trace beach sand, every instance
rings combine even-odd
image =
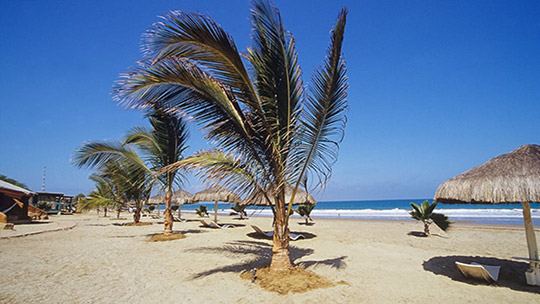
[[[250,223],[269,231],[272,218],[253,217],[242,221],[226,216],[220,216],[220,223],[246,225],[241,227],[218,230],[201,227],[198,221],[174,223],[174,230],[186,234],[186,239],[164,242],[147,242],[152,234],[163,232],[158,220],[142,219],[156,224],[148,226],[128,227],[113,225],[122,222],[87,214],[55,216],[50,220],[77,222],[73,229],[9,239],[0,239],[0,303],[265,303],[269,302],[292,303],[540,303],[540,287],[526,286],[523,274],[528,265],[510,258],[528,256],[524,230],[520,226],[511,227],[459,224],[447,233],[432,228],[434,236],[428,238],[409,235],[414,231],[422,231],[422,224],[412,221],[385,221],[316,219],[313,226],[298,225],[303,219],[291,219],[291,231],[308,234],[308,239],[291,242],[291,255],[294,262],[335,282],[342,281],[348,282],[330,288],[313,290],[305,293],[281,295],[263,290],[255,284],[240,278],[241,271],[267,266],[271,256],[271,240],[254,238]],[[454,265],[455,260],[466,262],[474,261],[502,265],[498,286],[467,281],[458,272]],[[184,217],[195,219],[195,215],[189,214]]]

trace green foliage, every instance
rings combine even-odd
[[[199,208],[198,208],[195,210],[197,215],[200,217],[203,217],[208,216],[208,211],[206,206],[202,205],[200,205]]]
[[[233,211],[240,215],[240,218],[243,218],[243,216],[247,216],[247,214],[245,210],[247,206],[248,205],[244,205],[236,203],[235,204],[232,208],[231,206],[231,208]]]
[[[29,190],[29,189],[26,185],[22,183],[17,181],[17,180],[10,178],[4,175],[0,174],[0,180],[4,181],[19,187]]]
[[[305,204],[301,204],[293,211],[305,218],[307,224],[309,219],[309,221],[313,221],[310,215],[315,206],[316,205]]]
[[[155,206],[154,205],[150,205],[147,209],[151,212],[153,212],[155,210]]]
[[[426,235],[430,235],[429,226],[434,222],[441,230],[446,231],[450,228],[451,223],[448,218],[448,217],[443,214],[433,212],[437,205],[437,201],[431,204],[426,200],[419,206],[411,201],[411,205],[413,209],[409,212],[411,217],[424,223],[424,232]]]
[[[172,206],[171,207],[172,212],[173,211],[177,211],[179,207],[178,205],[174,205]]]

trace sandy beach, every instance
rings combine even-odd
[[[255,238],[250,225],[255,224],[265,230],[270,230],[271,218],[255,217],[242,221],[226,216],[220,216],[220,222],[244,226],[220,230],[203,228],[198,221],[174,223],[174,230],[186,234],[187,238],[168,242],[147,242],[151,235],[163,231],[159,220],[142,219],[155,223],[148,226],[130,227],[115,225],[124,222],[89,214],[68,216],[52,216],[51,221],[70,221],[78,224],[72,229],[9,239],[0,239],[0,276],[4,279],[0,287],[0,303],[263,303],[272,301],[286,303],[419,303],[435,302],[454,303],[535,303],[540,297],[540,287],[528,287],[522,275],[528,264],[511,259],[528,255],[523,229],[518,226],[483,226],[467,224],[458,224],[446,234],[433,227],[434,236],[427,238],[415,236],[410,233],[422,230],[422,224],[411,221],[380,221],[316,219],[313,226],[299,225],[302,219],[291,219],[291,231],[307,234],[307,239],[292,242],[291,255],[294,262],[335,282],[347,282],[330,288],[313,290],[306,293],[282,295],[265,291],[249,281],[240,278],[241,271],[268,266],[271,253],[271,240]],[[467,281],[458,272],[454,265],[455,261],[469,262],[474,261],[502,266],[497,286]],[[187,218],[195,219],[195,215],[187,214]]]

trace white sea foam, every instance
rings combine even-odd
[[[314,217],[345,218],[410,218],[409,212],[410,210],[395,208],[396,209],[385,209],[381,210],[371,209],[314,209],[311,214]],[[522,210],[520,209],[441,209],[443,208],[435,210],[450,217],[463,218],[514,218],[518,219],[523,217]],[[249,214],[253,213],[254,216],[271,216],[272,214],[270,210],[251,210],[247,212]],[[531,209],[531,215],[533,219],[540,219],[540,209]]]

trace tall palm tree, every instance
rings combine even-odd
[[[304,90],[293,35],[286,31],[277,8],[267,0],[254,1],[251,13],[253,45],[244,56],[252,69],[250,74],[231,36],[209,17],[196,13],[172,12],[147,32],[143,46],[146,58],[129,72],[121,76],[114,93],[117,100],[126,106],[143,108],[154,105],[160,105],[191,116],[207,133],[207,138],[218,146],[219,150],[201,151],[166,169],[188,168],[195,170],[198,175],[214,184],[220,184],[242,194],[257,192],[264,196],[271,206],[275,218],[272,261],[270,266],[271,270],[284,270],[292,267],[289,255],[289,217],[296,192],[306,179],[317,182],[311,186],[324,186],[331,173],[331,167],[337,158],[338,143],[342,140],[346,120],[347,92],[346,68],[342,55],[342,44],[347,11],[342,8],[331,34],[331,42],[324,64],[314,72],[308,91]],[[285,190],[288,184],[295,185],[290,201],[285,201]]]
[[[148,116],[152,128],[151,130],[141,127],[134,128],[127,136],[125,142],[127,144],[133,144],[140,148],[143,152],[151,170],[156,171],[179,161],[183,158],[183,154],[187,148],[187,141],[189,134],[185,122],[176,114],[166,112],[156,107]],[[177,169],[173,169],[165,172],[158,177],[162,184],[165,191],[165,218],[164,229],[165,233],[171,233],[173,226],[173,219],[171,207],[171,199],[175,182],[181,183],[183,177]]]

